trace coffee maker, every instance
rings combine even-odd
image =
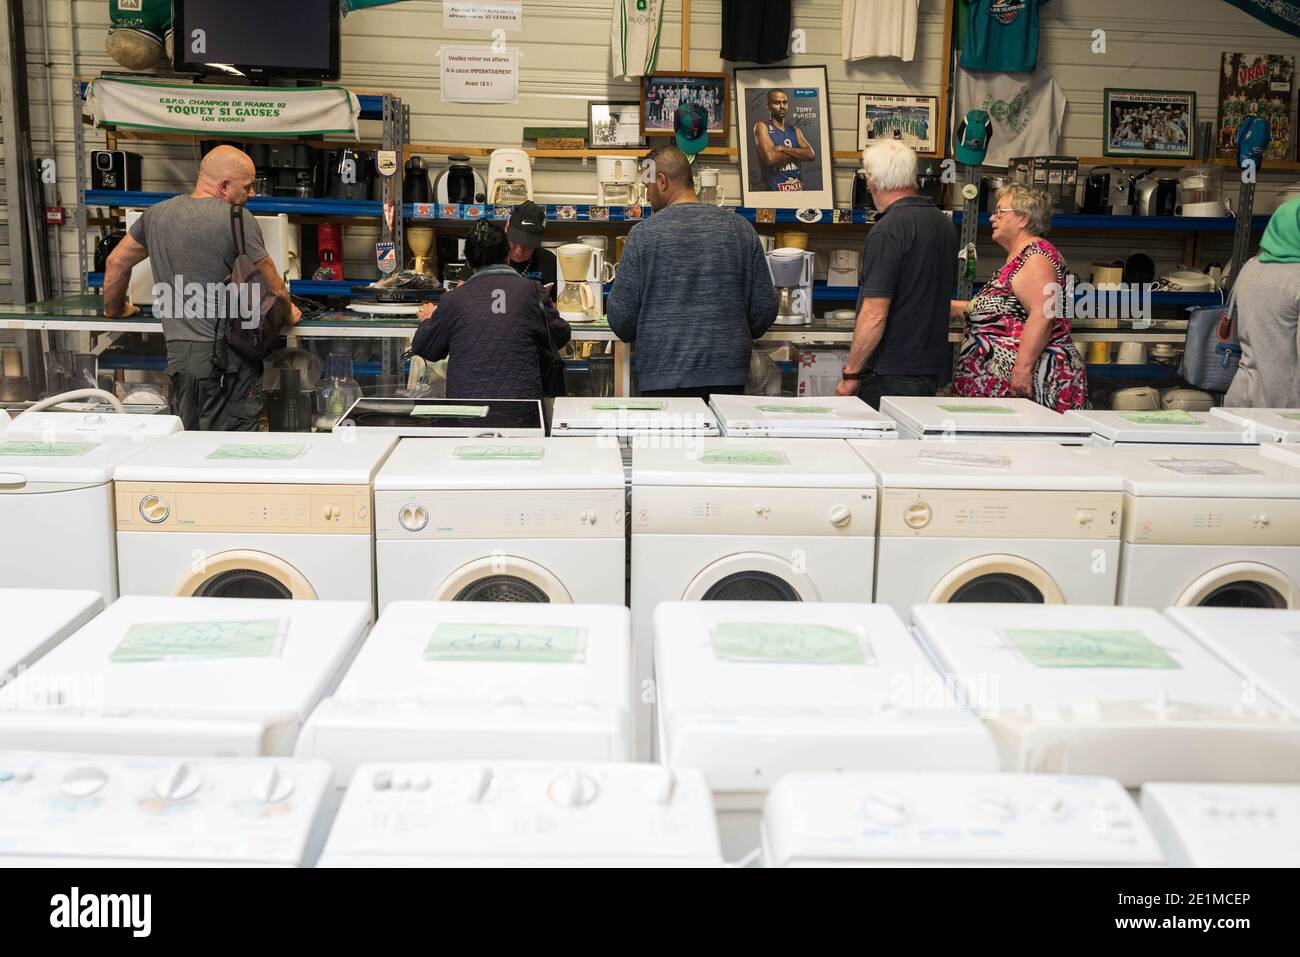
[[[831,251],[828,265],[827,286],[838,287],[857,287],[860,281],[859,273],[860,251],[856,249],[846,248],[836,248]]]
[[[319,266],[313,278],[319,281],[344,281],[343,260],[343,242],[342,225],[322,222],[317,228],[317,251]]]
[[[443,233],[436,238],[437,261],[436,277],[446,285],[448,281],[457,284],[465,278],[468,270],[465,260],[465,237]]]
[[[271,174],[271,183],[274,195],[280,197],[305,198],[318,198],[320,191],[320,163],[315,151],[303,144],[275,144],[268,147],[268,161]]]
[[[587,284],[591,292],[593,318],[598,319],[604,317],[604,286],[613,281],[616,273],[616,267],[609,257],[607,237],[596,235],[578,236],[578,242],[591,247],[593,251],[590,267],[587,274]],[[557,275],[557,283],[561,279]]]
[[[424,159],[419,156],[413,156],[405,165],[403,180],[403,204],[429,204],[431,200],[431,193],[428,169]]]
[[[340,200],[366,200],[370,198],[374,173],[373,162],[368,154],[349,148],[344,148],[331,153],[327,176],[327,188],[328,198]]]
[[[489,202],[494,205],[517,205],[533,199],[533,187],[531,163],[526,151],[511,148],[494,150],[489,157],[488,188]]]
[[[583,243],[571,243],[559,247],[556,252],[558,266],[556,307],[562,318],[571,323],[591,322],[599,316],[591,285],[592,264],[598,250]]]
[[[611,156],[597,156],[597,170],[598,188],[597,192],[598,206],[636,206],[642,203],[638,160],[633,157]]]
[[[434,187],[434,199],[436,203],[462,205],[487,202],[487,186],[483,179],[470,164],[468,155],[458,155],[448,156],[448,166],[438,177]]]
[[[779,298],[778,315],[774,323],[785,326],[811,325],[813,317],[813,286],[815,262],[815,252],[784,246],[767,254],[769,270]]]
[[[1122,169],[1117,167],[1094,167],[1090,172],[1085,182],[1084,213],[1096,214],[1129,215],[1133,214],[1133,177]]]

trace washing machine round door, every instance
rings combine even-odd
[[[940,580],[927,599],[929,603],[1000,603],[1023,604],[1064,604],[1063,592],[1051,575],[1038,565],[1020,557],[1008,555],[988,555],[968,560],[952,570]]]
[[[1292,609],[1300,607],[1300,586],[1276,569],[1254,562],[1237,562],[1215,569],[1201,576],[1188,587],[1175,603],[1181,607],[1229,607],[1275,609]]]
[[[572,603],[572,597],[561,581],[547,569],[530,560],[514,556],[494,556],[474,561],[456,570],[437,587],[433,599],[438,601]]]
[[[764,553],[741,553],[718,560],[704,569],[691,581],[682,597],[683,601],[819,601],[820,597],[810,577],[788,560]]]
[[[290,564],[275,556],[250,550],[232,550],[197,559],[189,575],[182,581],[175,594],[182,597],[283,599],[288,600],[315,600],[319,596],[302,574]]]

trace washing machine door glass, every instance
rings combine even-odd
[[[718,560],[702,570],[688,586],[681,598],[685,601],[819,601],[820,597],[812,581],[796,562],[763,553],[741,553]],[[864,593],[869,599],[870,586],[864,582]]]
[[[546,568],[530,560],[514,556],[494,556],[480,559],[463,566],[455,571],[436,588],[433,601],[501,602],[572,603],[572,597],[561,581]]]
[[[1063,590],[1046,570],[1034,563],[1018,556],[995,554],[970,559],[953,569],[941,578],[928,597],[929,603],[1002,603],[1025,604],[1064,604]]]
[[[195,593],[195,597],[215,598],[292,599],[292,591],[275,577],[250,569],[237,569],[220,574],[204,583]]]
[[[316,600],[318,595],[302,574],[287,562],[274,555],[248,550],[233,550],[197,559],[191,570],[176,590],[176,595],[183,597],[285,599],[292,600]]]
[[[1044,604],[1045,600],[1042,591],[1026,579],[1011,574],[995,573],[981,576],[959,586],[948,601],[952,603],[1001,603],[1024,604]]]
[[[1229,607],[1275,609],[1288,609],[1300,607],[1300,588],[1285,575],[1272,567],[1250,562],[1239,562],[1215,569],[1198,578],[1179,598],[1177,605],[1184,607]]]

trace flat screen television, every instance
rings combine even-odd
[[[173,64],[176,71],[233,79],[271,80],[275,79],[336,80],[340,77],[340,0],[174,0],[175,39]]]

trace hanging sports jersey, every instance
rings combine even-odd
[[[1064,93],[1051,75],[1041,71],[1015,74],[997,73],[976,73],[959,68],[956,89],[957,117],[965,117],[970,110],[982,110],[988,113],[993,125],[989,148],[984,160],[985,165],[1003,167],[1014,157],[1055,155],[1067,102]]]
[[[612,75],[616,78],[632,78],[650,74],[654,71],[657,54],[665,0],[614,0],[611,36],[613,68]]]
[[[1039,7],[1048,0],[962,0],[969,9],[969,25],[959,65],[967,69],[1003,72],[1021,72],[1035,70],[1037,62],[1039,37]]]
[[[871,58],[897,58],[908,62],[914,58],[919,0],[843,0],[842,16],[843,60],[850,61]]]
[[[773,63],[789,57],[791,21],[791,0],[722,0],[722,42],[720,54],[722,59],[735,62]]]

